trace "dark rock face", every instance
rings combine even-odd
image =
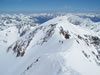
[[[25,38],[24,39],[20,39],[18,40],[13,44],[9,47],[8,46],[7,52],[9,52],[9,50],[13,50],[15,54],[16,53],[17,54],[16,57],[20,56],[24,56],[25,52],[31,41],[33,37],[34,37],[38,30],[41,30],[42,26],[41,26],[37,28],[26,35],[25,34]]]
[[[93,53],[94,60],[97,64],[98,65],[100,66],[100,38],[97,36],[88,35],[84,35],[85,37],[84,39],[82,36],[82,40],[84,40],[89,47],[90,45],[94,46],[94,47],[96,51],[97,52],[95,52],[91,50],[92,55]],[[89,55],[83,51],[83,53],[85,56],[85,57],[89,58],[91,56]]]
[[[60,27],[60,34],[62,34],[63,35],[65,39],[69,39],[70,37],[70,35],[68,31],[64,31],[62,27]]]
[[[45,30],[46,28],[45,26],[43,29],[45,32],[45,36],[41,39],[41,45],[45,42],[46,42],[51,38],[55,31],[56,25],[58,24],[52,24],[48,25],[48,27],[46,27],[50,29],[46,30]]]
[[[14,53],[16,53],[16,57],[23,56],[24,56],[25,52],[29,45],[32,40],[37,32],[41,30],[43,33],[44,31],[45,36],[44,36],[41,38],[39,43],[37,42],[38,45],[41,45],[46,42],[51,38],[55,31],[56,30],[54,30],[57,24],[52,24],[48,25],[43,27],[44,26],[40,26],[36,28],[32,31],[27,34],[28,35],[24,35],[22,36],[26,38],[22,39],[20,39],[18,40],[10,46],[8,47],[7,52],[9,52],[9,50],[13,50]]]

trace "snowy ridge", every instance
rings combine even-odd
[[[82,25],[84,26],[80,26],[83,24],[77,23],[76,25],[76,19],[78,19],[78,21],[82,22],[80,18],[78,16],[78,18],[73,15],[67,15],[63,16],[59,16],[44,23],[39,25],[37,25],[34,27],[29,27],[28,32],[27,30],[23,36],[19,36],[15,42],[14,42],[6,49],[8,53],[5,54],[9,57],[7,58],[5,57],[1,63],[3,63],[4,60],[11,58],[11,61],[8,61],[8,64],[7,64],[6,65],[7,67],[11,67],[11,69],[6,68],[5,70],[7,70],[7,73],[5,73],[1,71],[0,72],[3,75],[44,75],[99,75],[100,73],[100,38],[99,34],[95,31],[94,30],[86,29],[89,27]],[[14,65],[12,66],[11,66],[7,65],[10,64]],[[84,22],[85,23],[87,24],[89,22]],[[75,18],[72,18],[73,17]]]

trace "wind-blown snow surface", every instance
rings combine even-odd
[[[33,15],[24,15],[20,14],[22,15],[1,15],[0,21],[1,25],[0,30],[1,28],[0,35],[0,74],[3,75],[99,75],[100,73],[100,27],[100,22],[99,20],[95,22],[92,19],[91,21],[91,17],[93,18],[95,16],[99,18],[99,15],[89,14],[67,14],[63,16],[59,16],[46,22],[41,24],[37,23],[38,18],[34,18],[33,20]],[[51,15],[47,16],[51,18],[53,16]],[[7,24],[7,21],[11,23]],[[19,21],[20,18],[20,23]]]

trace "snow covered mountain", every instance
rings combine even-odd
[[[98,14],[65,14],[62,16],[55,16],[51,14],[42,14],[42,18],[41,17],[41,15],[26,15],[20,14],[22,15],[1,15],[0,22],[0,52],[0,74],[3,75],[99,75],[100,73],[100,15]],[[45,21],[40,22],[41,19],[45,19],[43,20]],[[95,18],[96,20],[92,19]]]

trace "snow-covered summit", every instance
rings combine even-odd
[[[30,27],[28,28],[31,28],[27,31],[25,33],[23,36],[20,36],[7,47],[2,50],[3,52],[1,59],[1,63],[0,65],[2,70],[0,70],[0,73],[3,75],[99,75],[100,73],[100,38],[98,33],[94,31],[87,28],[88,27],[80,26],[83,24],[76,24],[76,22],[77,20],[81,22],[83,22],[79,16],[75,15],[69,16],[68,14],[64,16],[59,16],[46,22],[42,24]],[[6,52],[3,51],[5,50]],[[10,62],[9,60],[10,58]],[[7,64],[6,62],[7,60]],[[5,72],[6,70],[6,74]]]

